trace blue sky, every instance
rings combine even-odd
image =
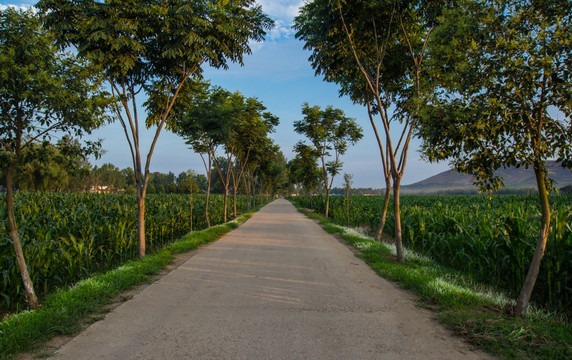
[[[314,72],[308,60],[309,52],[303,50],[303,43],[294,38],[294,33],[290,27],[292,20],[303,1],[297,0],[257,0],[267,14],[275,20],[275,27],[267,36],[263,43],[253,44],[253,53],[245,59],[245,66],[231,65],[229,70],[204,69],[204,77],[213,83],[232,91],[238,90],[246,96],[257,97],[274,114],[280,118],[280,124],[272,137],[281,148],[287,159],[291,159],[293,155],[292,148],[302,137],[293,131],[293,122],[302,118],[301,107],[304,102],[324,107],[330,105],[344,110],[347,116],[355,118],[364,130],[364,138],[349,150],[343,158],[344,166],[342,172],[353,174],[354,187],[366,187],[381,188],[385,186],[381,171],[380,155],[365,108],[353,105],[349,99],[339,97],[337,85],[323,82],[320,77],[315,77]],[[177,174],[188,169],[193,169],[200,173],[205,172],[200,157],[188,149],[181,138],[166,131],[162,131],[151,161],[151,171],[172,172]],[[98,165],[109,162],[121,168],[132,166],[128,145],[121,127],[117,122],[95,130],[91,137],[104,139],[103,146],[106,151],[102,158],[94,163]],[[448,169],[447,163],[429,164],[420,159],[417,150],[419,142],[414,140],[402,184],[411,184]],[[24,2],[0,0],[0,9],[9,5],[29,7],[36,1]],[[152,132],[142,134],[142,153],[146,154],[152,137]],[[335,186],[341,186],[344,178],[340,174],[335,182]]]

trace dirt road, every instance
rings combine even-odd
[[[347,248],[284,200],[277,200],[264,208],[244,224],[215,243],[201,249],[185,263],[142,291],[60,348],[54,356],[58,359],[364,359],[476,359],[489,358],[483,353],[472,351],[470,347],[432,320],[430,312],[416,307],[411,295],[379,277]]]

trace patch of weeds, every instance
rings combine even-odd
[[[133,295],[122,295],[121,297],[120,295],[119,301],[121,302],[125,302],[132,299],[133,297]]]
[[[323,225],[323,229],[327,232],[331,234],[339,233],[340,231],[340,227],[334,224],[330,223],[326,223]]]
[[[49,358],[53,356],[53,353],[49,351],[45,350],[42,351],[37,353],[33,355],[34,358],[43,359]]]
[[[92,324],[99,321],[103,320],[106,317],[102,316],[94,316],[89,319],[88,324]]]
[[[322,215],[318,213],[306,213],[306,216],[310,218],[311,219],[315,220],[324,221],[325,217]]]

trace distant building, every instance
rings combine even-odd
[[[112,188],[112,187],[105,185],[93,185],[90,189],[89,193],[116,193],[119,191],[117,190]]]

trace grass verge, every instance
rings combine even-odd
[[[26,311],[9,316],[0,323],[0,360],[9,359],[19,352],[33,351],[41,344],[58,335],[69,335],[75,333],[81,329],[81,322],[86,320],[89,314],[105,312],[105,308],[120,294],[137,286],[149,281],[150,277],[159,273],[173,260],[174,255],[194,250],[203,245],[216,240],[226,233],[236,228],[260,208],[260,206],[230,222],[203,230],[188,234],[176,242],[140,260],[131,261],[113,270],[79,282],[71,288],[62,289],[48,296],[42,305],[41,309],[33,311]]]
[[[293,204],[309,217],[318,221],[327,232],[337,234],[360,252],[358,256],[380,275],[387,279],[397,282],[403,287],[411,290],[419,296],[419,306],[433,309],[439,321],[460,336],[465,338],[478,347],[492,354],[506,358],[531,359],[572,359],[572,327],[570,323],[556,314],[551,314],[530,307],[526,319],[510,316],[505,310],[513,301],[496,290],[474,282],[471,277],[441,266],[430,259],[406,250],[406,263],[396,263],[395,248],[390,245],[378,242],[354,230],[337,225],[318,213],[309,213],[297,204]]]

